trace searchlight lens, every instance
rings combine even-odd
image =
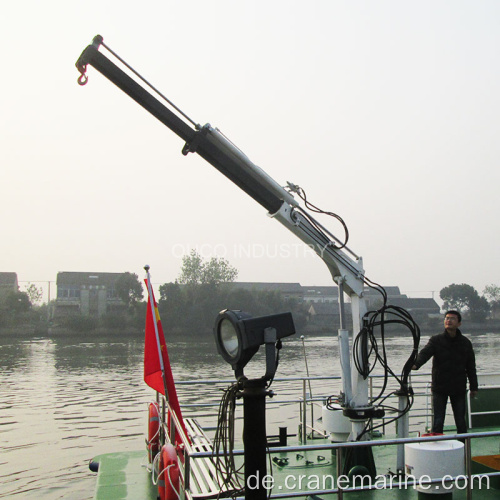
[[[224,318],[221,322],[219,327],[220,329],[220,339],[223,348],[226,352],[231,358],[235,358],[238,352],[239,344],[238,336],[237,336],[234,325],[228,319]]]

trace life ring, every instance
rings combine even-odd
[[[179,469],[176,448],[171,444],[165,444],[162,448],[160,456],[159,466],[158,489],[160,500],[177,500],[180,498],[179,489]]]
[[[147,444],[149,463],[151,463],[159,451],[160,447],[160,416],[159,407],[157,402],[149,402],[148,417],[148,437]]]

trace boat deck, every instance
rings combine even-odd
[[[94,499],[99,500],[137,500],[142,499],[147,500],[151,499],[156,500],[157,496],[157,487],[152,483],[151,474],[147,469],[146,465],[148,462],[147,451],[140,451],[109,453],[97,456],[92,461],[99,463],[99,468]]]
[[[312,409],[318,402],[301,399],[292,402],[285,397],[284,404],[299,402],[299,430],[297,435],[289,436],[285,446],[273,444],[269,449],[268,478],[266,483],[269,498],[291,498],[369,500],[409,500],[430,497],[441,484],[441,493],[430,498],[462,500],[500,500],[500,416],[498,392],[500,387],[497,381],[494,386],[483,385],[478,398],[468,403],[470,433],[466,435],[466,445],[463,449],[453,436],[453,427],[445,428],[445,436],[420,438],[417,432],[423,432],[429,422],[421,420],[430,413],[419,408],[414,414],[418,426],[410,427],[409,438],[399,439],[394,438],[395,428],[383,427],[384,434],[373,435],[371,442],[375,470],[371,469],[370,483],[358,476],[368,478],[363,459],[346,462],[357,465],[343,466],[347,456],[356,447],[367,448],[367,443],[332,443],[322,430],[312,429],[320,419],[312,417]],[[95,500],[157,500],[157,488],[153,483],[146,449],[139,451],[103,454],[94,458],[99,466]],[[466,466],[464,471],[456,474],[462,477],[453,489],[442,489],[441,480],[433,484],[422,483],[424,490],[418,491],[415,484],[403,474],[409,470],[397,471],[398,446],[401,454],[403,447],[423,440],[450,443],[450,437],[463,455]],[[205,431],[209,428],[213,431],[213,423],[201,427],[195,418],[186,418],[194,425],[187,425],[191,440],[188,459],[182,466],[182,475],[188,474],[187,488],[181,495],[182,500],[199,500],[213,498],[236,497],[235,489],[226,487],[224,492],[219,494],[217,477],[212,459],[211,439]],[[242,465],[243,453],[241,449],[236,453],[236,465]],[[478,475],[467,487],[465,476]],[[359,477],[354,485],[358,490],[352,491],[352,474]],[[403,461],[403,469],[407,469],[407,461]],[[483,474],[499,474],[487,478]],[[307,380],[303,378],[304,394]],[[441,475],[450,473],[446,467]],[[425,392],[420,396],[428,400]],[[306,423],[306,416],[310,414],[310,419]],[[467,460],[469,449],[471,460]],[[241,442],[235,447],[242,448]]]
[[[275,483],[272,493],[272,497],[294,496],[301,491],[309,490],[307,497],[336,498],[337,494],[330,492],[338,486],[337,457],[331,450],[327,453],[321,450],[308,450],[302,453],[294,452],[280,453],[275,456],[272,472]],[[422,497],[414,484],[404,476],[398,476],[395,471],[396,449],[395,445],[381,445],[373,448],[374,459],[376,466],[376,475],[371,482],[358,478],[353,486],[358,488],[370,484],[376,489],[363,491],[342,491],[342,497],[349,499],[400,499],[416,499]],[[498,454],[500,435],[495,437],[477,438],[472,441],[472,474],[482,474],[500,471],[500,455],[492,455],[494,448]],[[500,477],[489,479],[489,489],[485,477],[473,481],[469,498],[487,500],[500,498]],[[452,488],[449,484],[445,486],[453,492],[452,498],[456,500],[468,499],[467,484],[463,478],[456,483],[458,487]],[[441,484],[429,484],[422,482],[426,492],[431,493],[439,488]],[[348,488],[352,485],[345,479],[340,486]],[[443,493],[434,498],[447,498]],[[491,428],[483,430],[498,431]],[[301,487],[289,488],[296,485]],[[283,464],[276,466],[276,462]]]
[[[373,452],[376,465],[376,475],[370,484],[377,489],[361,491],[349,491],[349,481],[338,482],[337,454],[327,439],[316,439],[305,446],[298,444],[289,446],[287,450],[281,448],[271,449],[270,463],[273,465],[267,469],[274,485],[270,492],[272,498],[336,498],[338,494],[335,490],[340,485],[347,489],[340,494],[345,498],[350,500],[363,499],[383,500],[395,499],[416,499],[422,497],[410,480],[405,483],[405,476],[398,478],[394,469],[396,450],[396,445],[383,445],[374,447]],[[95,499],[100,500],[157,500],[157,488],[152,483],[151,474],[147,469],[147,451],[135,451],[131,452],[106,454],[95,457],[94,461],[99,462],[99,471]],[[498,453],[500,436],[471,439],[472,474],[483,474],[487,472],[499,472],[500,460]],[[490,477],[488,489],[485,478],[473,482],[469,498],[485,500],[500,499],[500,478]],[[453,490],[453,500],[466,500],[468,492],[465,481],[461,480]],[[438,485],[423,483],[425,490],[430,492]],[[359,480],[354,487],[367,486],[368,482]],[[448,495],[441,494],[434,498],[452,498]],[[492,428],[481,429],[487,431],[496,431]]]

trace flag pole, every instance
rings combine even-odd
[[[151,312],[153,320],[154,327],[158,353],[160,366],[161,370],[166,400],[169,402],[169,398],[168,393],[164,366],[162,353],[161,346],[158,329],[154,297],[152,289],[150,274],[149,272],[150,266],[146,265],[144,268],[146,272],[147,280],[148,293]]]

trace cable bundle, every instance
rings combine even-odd
[[[379,310],[367,312],[363,319],[363,327],[354,340],[353,347],[353,360],[357,370],[366,379],[379,361],[384,370],[383,386],[379,394],[369,403],[373,404],[378,401],[378,408],[385,408],[398,413],[395,418],[386,423],[392,422],[407,413],[413,404],[413,392],[408,383],[410,372],[417,356],[420,339],[420,329],[408,311],[400,307],[388,305],[387,291],[380,285],[371,281],[365,276],[360,276],[364,284],[380,293],[383,300],[383,305]],[[397,324],[409,330],[413,340],[413,347],[410,355],[405,363],[400,376],[396,375],[388,364],[385,342],[386,325]],[[299,207],[296,208],[319,232],[327,244],[338,250],[346,248],[349,236],[348,228],[342,218],[336,214],[324,211],[309,202],[303,189],[299,186],[288,182],[287,190],[298,195],[304,203],[305,207],[313,212],[328,215],[338,220],[343,225],[345,236],[343,244],[320,224],[316,221],[303,209]],[[388,398],[396,393],[407,397],[406,409],[402,410],[381,404]],[[384,396],[390,376],[397,381],[399,386],[398,390]],[[338,409],[333,406],[334,401],[343,406],[343,397],[342,395],[329,397],[326,406],[330,409]],[[347,262],[343,262],[347,268],[351,268],[353,273],[359,272]],[[376,328],[380,328],[380,347],[375,332]],[[367,426],[358,439],[366,432],[371,421],[369,420]],[[375,360],[371,365],[369,359],[375,355]]]
[[[297,208],[318,231],[326,236],[326,234],[337,242],[339,246],[335,245],[332,241],[332,245],[339,250],[343,248],[347,245],[349,238],[349,232],[346,223],[339,215],[332,212],[322,210],[307,200],[306,192],[298,185],[288,182],[287,185],[287,191],[296,193],[300,199],[302,199],[306,208],[315,213],[327,215],[339,221],[343,228],[344,232],[344,242],[342,243],[330,233],[307,213],[306,211],[299,207]]]
[[[377,426],[372,429],[385,425],[398,419],[408,412],[413,404],[413,391],[408,383],[411,370],[417,356],[420,339],[420,329],[409,312],[403,308],[387,304],[387,293],[383,287],[366,280],[370,287],[378,291],[383,296],[383,304],[381,308],[375,311],[368,311],[363,318],[363,328],[355,338],[353,346],[353,358],[357,371],[366,379],[379,361],[383,368],[384,374],[383,384],[379,394],[370,401],[372,405],[378,401],[378,407],[398,413],[395,418]],[[385,342],[386,329],[387,325],[400,325],[409,331],[413,340],[412,350],[402,369],[401,375],[396,375],[388,363]],[[386,399],[395,394],[407,397],[407,405],[403,410],[382,404]],[[384,395],[390,376],[397,381],[399,389]],[[376,334],[377,327],[380,332],[380,347]],[[375,361],[370,365],[370,360],[374,355]]]
[[[234,431],[235,411],[237,395],[241,388],[238,381],[225,390],[219,407],[218,422],[213,446],[214,454],[214,461],[217,473],[217,480],[223,482],[218,485],[230,488],[235,484],[243,491],[244,477],[242,470],[243,466],[237,467],[235,462],[235,458],[233,453],[235,437]]]

